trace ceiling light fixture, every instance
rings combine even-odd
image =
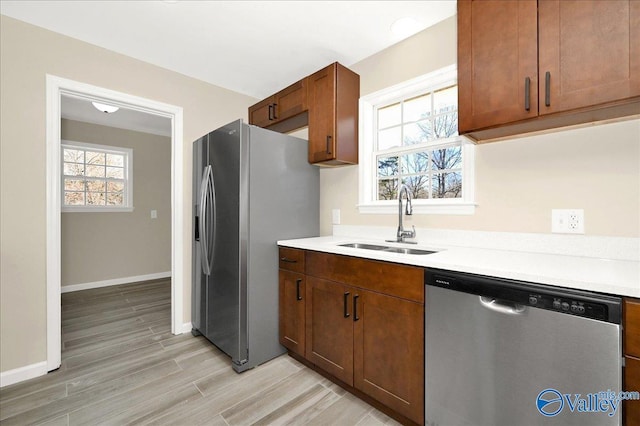
[[[120,109],[118,108],[120,107],[105,104],[97,102],[92,102],[92,105],[97,109],[102,112],[107,113],[111,113],[115,112]]]
[[[418,21],[414,18],[410,17],[404,17],[398,19],[394,21],[390,28],[391,32],[398,38],[406,38],[410,36],[415,34],[423,29],[423,25]]]

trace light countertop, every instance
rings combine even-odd
[[[383,240],[344,236],[329,236],[278,241],[279,246],[351,256],[423,267],[435,268],[524,281],[625,296],[640,297],[640,262],[631,260],[616,260],[564,255],[454,246],[388,243]],[[343,247],[339,245],[355,242],[433,250],[438,252],[427,255],[401,254],[371,250]]]

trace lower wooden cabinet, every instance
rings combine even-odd
[[[305,278],[302,274],[286,270],[279,270],[279,327],[280,343],[291,351],[303,356],[305,353],[305,308],[306,304],[305,285]]]
[[[630,391],[640,391],[640,359],[634,357],[626,356],[625,359],[625,390]],[[624,424],[628,426],[636,425],[640,425],[640,400],[627,400],[623,402],[624,418]]]
[[[363,259],[301,251],[300,257],[305,259],[305,274],[280,269],[280,327],[281,343],[291,351],[301,356],[343,383],[369,396],[400,415],[418,424],[424,424],[424,292],[423,271],[419,268]],[[298,288],[304,288],[303,300],[299,300]],[[290,251],[287,256],[291,259],[297,255]],[[301,335],[301,323],[304,328],[304,336]]]
[[[623,337],[625,358],[624,379],[624,391],[640,391],[640,299],[625,298],[623,312],[623,325],[624,333]],[[623,414],[624,424],[628,426],[640,425],[640,400],[626,400],[623,404]]]
[[[353,294],[353,289],[338,283],[312,277],[308,277],[307,297],[308,305],[306,319],[306,358],[313,363],[345,383],[353,387],[353,323],[350,310],[351,298]]]

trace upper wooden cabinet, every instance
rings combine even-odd
[[[576,1],[562,0],[521,0],[513,3],[495,0],[458,0],[458,64],[459,132],[477,140],[483,140],[601,120],[640,114],[640,2],[626,0]]]
[[[306,111],[307,105],[306,78],[293,84],[264,100],[254,105],[249,108],[249,123],[261,127],[269,128],[268,127],[291,118]]]
[[[295,83],[285,89],[254,105],[249,108],[249,123],[254,125],[285,133],[309,125],[309,162],[316,165],[333,166],[358,163],[358,120],[359,76],[338,63],[333,64]]]
[[[309,77],[309,101],[311,106],[309,113],[309,162],[327,165],[358,164],[358,118],[359,76],[338,63],[334,63],[324,69],[317,72]]]

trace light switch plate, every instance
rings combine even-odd
[[[332,209],[332,224],[335,225],[339,225],[341,221],[340,213],[340,209]]]
[[[152,219],[156,219],[157,217],[157,210],[151,210],[151,217]]]

